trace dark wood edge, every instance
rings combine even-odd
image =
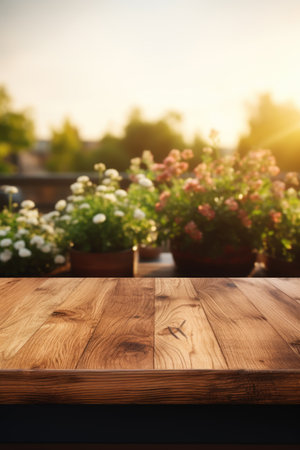
[[[171,370],[165,371],[153,370],[14,370],[0,370],[0,404],[31,404],[35,403],[44,404],[50,403],[55,404],[300,404],[300,370],[253,371],[241,370]]]

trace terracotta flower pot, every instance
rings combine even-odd
[[[139,249],[139,256],[141,260],[146,261],[157,260],[160,255],[162,250],[161,247],[149,246],[140,246]]]
[[[135,275],[137,271],[138,255],[137,248],[135,248],[115,252],[99,253],[83,252],[71,249],[70,254],[71,270],[74,275],[85,277],[131,277]]]
[[[239,277],[248,276],[253,268],[256,256],[252,249],[247,247],[243,247],[238,249],[228,246],[224,250],[222,255],[214,258],[201,255],[201,247],[197,247],[186,250],[182,250],[175,244],[171,242],[171,249],[173,257],[179,272],[188,276],[200,276],[216,277],[237,276]]]
[[[265,263],[268,274],[268,275],[273,276],[299,277],[300,277],[300,261],[288,262],[288,261],[266,255],[265,258]]]

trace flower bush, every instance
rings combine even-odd
[[[13,186],[5,186],[4,191],[9,196],[9,206],[0,212],[0,273],[4,276],[36,276],[48,273],[60,265],[65,263],[63,240],[61,234],[54,229],[54,223],[51,216],[44,216],[40,214],[34,203],[30,200],[26,200],[21,203],[21,210],[17,210],[17,205],[12,203],[12,195],[18,192],[17,188]]]
[[[162,242],[166,240],[165,231],[163,224],[163,219],[156,209],[156,205],[159,201],[160,191],[160,184],[154,184],[155,177],[153,171],[151,170],[154,162],[152,153],[148,150],[144,150],[140,159],[139,157],[131,159],[131,164],[128,171],[131,182],[128,189],[128,197],[129,201],[144,212],[146,216],[151,218],[151,231],[146,240],[145,245],[158,246],[162,244]]]
[[[216,257],[224,253],[224,249],[261,248],[262,244],[261,237],[264,229],[266,213],[263,206],[265,201],[270,198],[272,180],[279,172],[276,162],[270,151],[262,150],[251,152],[242,158],[237,154],[230,156],[214,158],[212,148],[208,147],[203,149],[203,159],[195,168],[190,167],[189,161],[194,157],[192,150],[186,149],[181,152],[174,148],[160,165],[151,160],[144,167],[137,159],[135,173],[132,167],[132,172],[135,176],[135,183],[141,184],[141,176],[147,177],[156,187],[156,195],[158,199],[155,205],[157,215],[156,220],[161,224],[164,234],[169,237],[176,246],[181,249],[201,249],[202,256]]]
[[[300,262],[300,203],[299,180],[298,175],[294,172],[290,172],[286,174],[284,181],[277,180],[272,183],[271,190],[271,194],[264,206],[266,214],[265,224],[265,228],[262,235],[264,251],[271,257],[284,260],[288,262]]]
[[[65,200],[57,201],[54,212],[56,228],[63,231],[66,242],[76,250],[88,252],[111,252],[128,249],[139,243],[146,241],[153,225],[147,216],[145,212],[129,201],[127,192],[120,188],[120,174],[114,169],[106,169],[103,163],[95,164],[95,169],[99,174],[99,183],[95,184],[86,176],[79,176],[76,182],[71,185],[72,194]]]

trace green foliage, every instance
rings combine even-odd
[[[47,167],[50,171],[61,172],[76,171],[82,150],[82,145],[78,129],[67,119],[65,119],[62,125],[61,129],[55,130],[54,128],[52,131],[50,155],[47,163]]]
[[[105,170],[104,164],[97,164],[95,168],[99,172],[100,184],[93,184],[87,176],[80,176],[71,186],[72,194],[67,200],[60,200],[56,205],[56,229],[63,229],[65,242],[79,251],[92,252],[110,252],[128,249],[137,244],[145,242],[151,230],[152,223],[145,213],[128,200],[126,191],[119,188],[120,177],[118,171],[111,169]]]
[[[129,157],[122,144],[122,140],[119,138],[107,132],[99,142],[99,147],[94,151],[92,156],[93,164],[101,161],[108,167],[116,167],[120,171],[124,171],[128,168],[129,162]]]
[[[276,159],[279,166],[283,171],[294,170],[300,171],[300,111],[291,103],[276,104],[269,94],[263,94],[258,98],[258,103],[255,107],[250,109],[249,120],[249,132],[241,137],[238,146],[238,151],[243,155],[253,148],[267,148],[271,149]]]
[[[32,120],[28,111],[21,111],[17,112],[12,110],[11,100],[5,88],[0,86],[0,172],[12,172],[14,169],[14,164],[17,164],[17,153],[30,147],[34,141],[34,125]]]
[[[124,136],[121,140],[122,146],[131,159],[133,157],[141,156],[143,150],[146,148],[151,150],[156,160],[160,161],[167,157],[168,149],[173,148],[185,148],[186,145],[182,136],[176,129],[181,120],[181,117],[178,113],[172,112],[160,119],[154,122],[143,120],[140,110],[134,110],[130,116],[124,131]]]

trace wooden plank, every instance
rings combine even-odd
[[[267,321],[265,317],[248,299],[237,287],[232,281],[224,279],[198,279],[192,280],[207,316],[217,338],[228,365],[229,369],[250,369],[255,370],[300,369],[300,359],[289,346]]]
[[[67,296],[76,288],[81,280],[72,278],[64,280],[65,279],[32,279],[27,289],[28,281],[26,278],[23,283],[18,283],[15,289],[9,292],[5,300],[10,302],[12,296],[19,301],[15,305],[14,310],[6,318],[2,317],[0,332],[0,367],[6,367],[10,360],[29,339],[43,324],[48,318],[55,308],[62,303]],[[36,289],[31,289],[33,282]],[[26,294],[29,287],[29,294]],[[22,295],[22,289],[25,295]]]
[[[155,369],[221,369],[228,368],[215,336],[211,328],[201,304],[197,296],[197,293],[189,279],[180,278],[166,279],[155,279],[156,286],[155,290],[156,296],[155,309],[155,356],[154,365]]]
[[[51,316],[17,353],[14,357],[9,359],[3,366],[6,368],[27,369],[71,369],[75,367],[100,318],[103,302],[106,297],[110,295],[117,282],[115,279],[87,279],[82,281],[60,306],[59,308],[52,312]]]
[[[153,369],[154,323],[154,280],[148,279],[119,279],[115,289],[111,296],[104,301],[101,317],[93,335],[88,344],[76,368],[97,369]]]
[[[46,280],[42,278],[7,278],[1,280],[0,289],[0,327],[4,324],[9,316],[13,316],[20,307],[20,305],[26,303],[28,299],[27,296],[29,295]]]
[[[43,371],[0,371],[0,404],[7,404],[28,403],[26,404],[43,403],[70,404],[300,404],[300,371],[242,371],[221,370],[213,371],[183,370],[161,371],[157,370],[137,371],[126,370],[118,371],[61,370]]]
[[[272,284],[295,300],[299,303],[300,303],[300,278],[268,278],[268,279]]]
[[[244,294],[266,318],[267,320],[273,327],[283,338],[297,354],[300,358],[300,305],[283,292],[272,284],[266,279],[261,279],[233,279],[234,282]]]

